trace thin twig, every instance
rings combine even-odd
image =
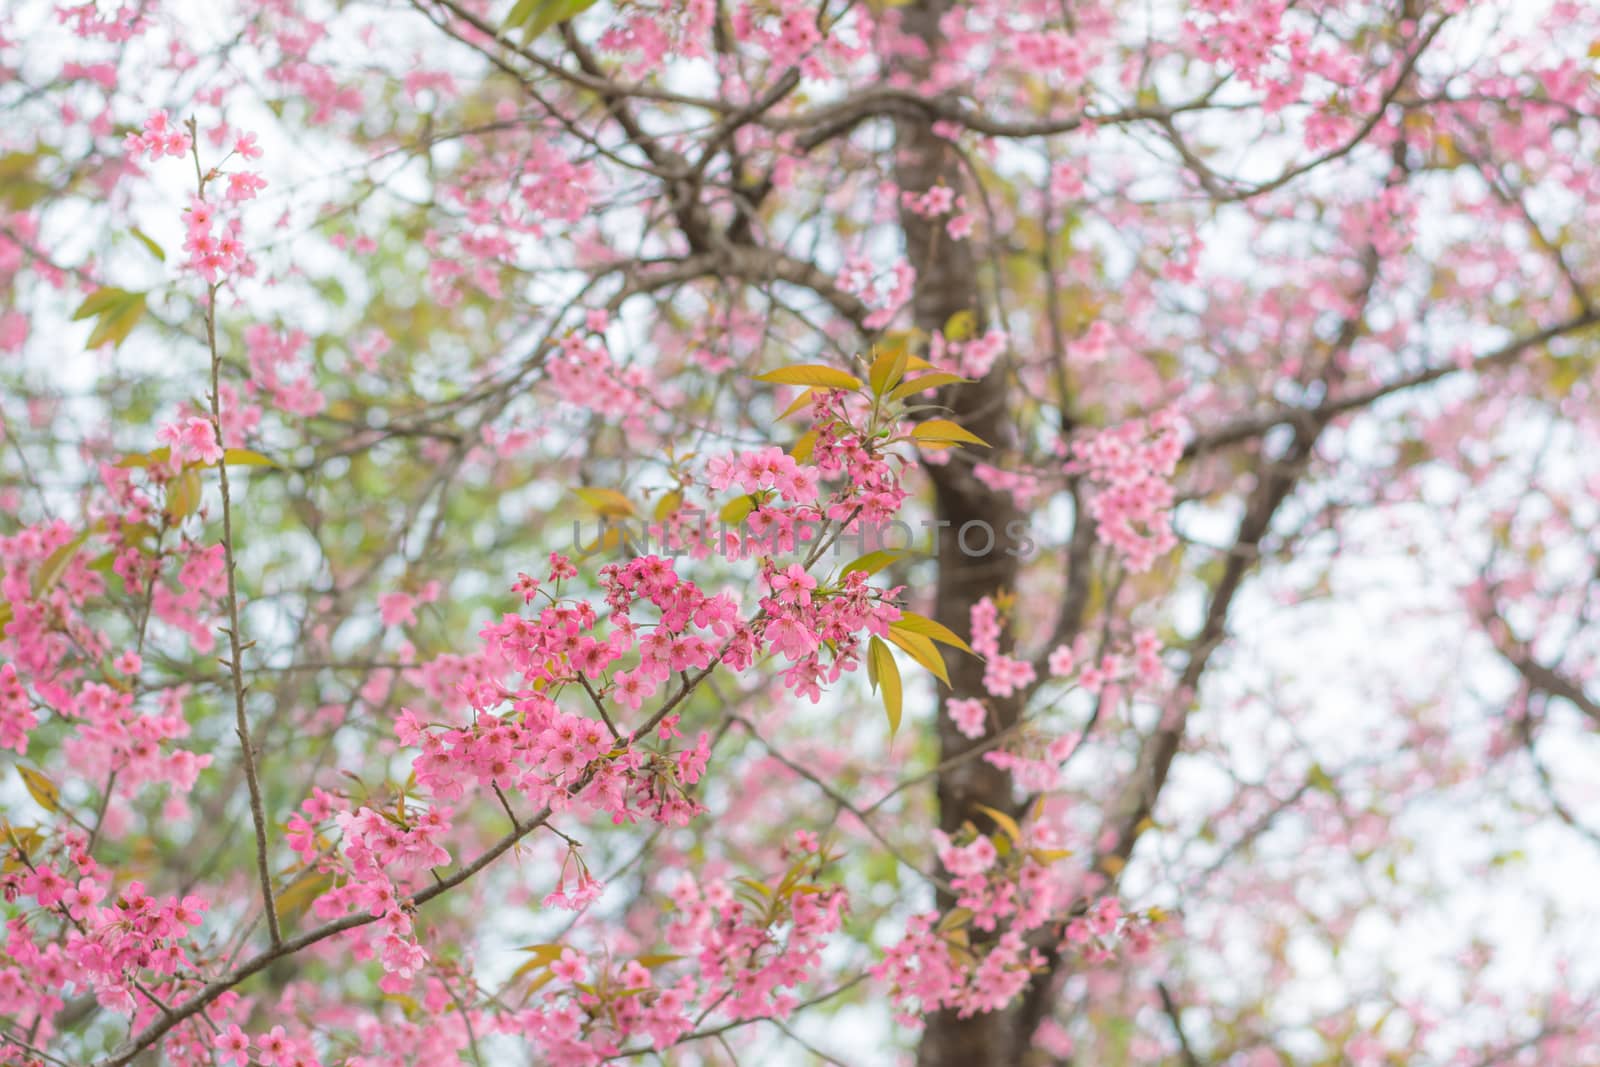
[[[242,653],[232,525],[232,506],[225,454],[218,462],[223,521],[223,543],[226,580],[226,598],[229,620],[228,633],[231,653],[229,665],[235,708],[235,725],[242,749],[242,761],[247,782],[256,846],[256,863],[272,948],[279,948],[283,942],[272,889],[265,816],[246,714],[242,670]],[[220,414],[220,355],[216,341],[216,298],[219,286],[212,284],[206,306],[205,323],[211,363],[211,388],[210,395],[211,421],[218,448],[226,449]]]

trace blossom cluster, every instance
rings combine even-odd
[[[822,962],[822,949],[841,926],[846,908],[845,892],[818,877],[824,860],[814,838],[796,843],[796,857],[779,880],[764,882],[744,877],[735,883],[686,875],[672,890],[673,917],[662,934],[672,954],[620,961],[603,954],[565,948],[547,965],[551,981],[536,1005],[501,1019],[500,1029],[524,1036],[539,1050],[544,1061],[560,1067],[590,1067],[642,1046],[662,1051],[685,1037],[713,1009],[733,1021],[786,1016],[799,1002],[792,990],[812,977]],[[673,980],[658,972],[683,960],[694,969]]]
[[[871,973],[890,986],[903,1024],[919,1028],[925,1012],[950,1009],[962,1017],[1003,1009],[1020,994],[1045,962],[1045,947],[1095,963],[1109,961],[1122,946],[1134,954],[1146,952],[1153,943],[1148,917],[1127,917],[1115,897],[1084,898],[1080,888],[1053,873],[1050,866],[1068,854],[1053,847],[1042,826],[1006,827],[1004,834],[984,835],[968,825],[955,835],[935,832],[935,846],[957,900],[946,913],[926,912],[911,917],[901,940],[889,947]]]
[[[1169,410],[1161,410],[1144,419],[1132,420],[1074,441],[1067,472],[1084,476],[1096,488],[1087,505],[1100,541],[1113,549],[1131,572],[1144,572],[1178,543],[1170,522],[1175,496],[1170,479],[1183,452],[1177,415]]]

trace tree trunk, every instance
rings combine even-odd
[[[1010,494],[990,489],[972,474],[972,451],[956,452],[945,465],[926,465],[936,496],[938,579],[934,617],[960,634],[969,632],[971,608],[981,599],[1015,587],[1020,561],[1006,553],[1008,524],[1023,519]],[[916,271],[913,305],[915,326],[931,334],[959,312],[972,312],[981,331],[985,316],[979,298],[978,264],[971,242],[951,239],[941,219],[925,219],[902,209],[901,218],[909,261]],[[1024,1032],[1017,1010],[957,1018],[953,1012],[931,1013],[917,1054],[920,1067],[1013,1067],[1021,1062],[1031,1035]],[[978,804],[1012,812],[1013,794],[1008,775],[981,759],[970,759],[940,774],[936,787],[941,829],[951,833],[969,820],[986,831],[992,829]],[[933,133],[931,117],[899,119],[897,126],[896,182],[904,190],[918,193],[941,183],[957,191],[963,186],[962,163],[953,145]],[[1013,439],[1003,362],[979,382],[942,389],[939,399],[954,419],[1002,452]],[[904,30],[926,43],[931,57],[941,42],[938,21],[952,0],[920,0],[899,9]],[[943,697],[984,697],[982,661],[959,653],[948,658],[952,689]],[[941,704],[938,728],[941,763],[979,744],[957,732]],[[1017,701],[990,699],[989,733],[1014,723],[1020,709]],[[926,80],[927,60],[909,59],[901,62],[917,81]],[[964,550],[960,531],[970,523],[984,524],[970,529]],[[941,894],[940,907],[947,908],[954,902]]]

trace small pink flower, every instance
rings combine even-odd
[[[280,1025],[272,1028],[260,1041],[257,1057],[263,1067],[288,1067],[287,1058],[290,1054],[288,1038],[284,1027]]]
[[[576,983],[582,980],[586,971],[584,958],[572,948],[564,949],[559,959],[552,963],[551,970],[558,978],[570,983]]]
[[[416,598],[409,594],[400,591],[380,595],[379,602],[381,620],[385,626],[392,627],[406,625],[416,625],[417,619],[415,614]]]
[[[229,184],[226,196],[229,201],[242,201],[252,199],[267,185],[266,181],[258,175],[252,172],[237,172],[229,176]]]
[[[250,1042],[248,1037],[238,1025],[233,1024],[216,1039],[220,1062],[237,1067],[245,1067],[250,1058]]]
[[[957,698],[948,701],[947,710],[958,730],[967,738],[977,738],[983,736],[987,713],[984,704],[976,699]]]

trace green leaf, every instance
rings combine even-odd
[[[315,871],[304,872],[275,896],[275,904],[280,918],[291,918],[306,910],[314,900],[332,888],[334,884],[333,876],[326,872]]]
[[[278,462],[263,454],[249,449],[237,448],[229,448],[224,451],[223,461],[230,466],[282,467]]]
[[[731,501],[722,508],[719,513],[719,519],[723,524],[736,525],[742,522],[755,508],[759,502],[755,496],[745,495]]]
[[[163,446],[147,453],[133,453],[119,459],[115,466],[124,469],[135,469],[162,465],[166,463],[170,457],[170,447]]]
[[[59,812],[59,790],[53,781],[34,768],[18,764],[17,769],[30,796],[42,807],[51,812]]]
[[[569,20],[592,6],[595,0],[519,0],[508,16],[504,25],[506,29],[522,28],[522,39],[525,44],[532,41],[553,25]]]
[[[869,575],[876,573],[909,553],[903,549],[881,549],[870,552],[847,564],[841,570],[841,575],[847,575],[852,572],[861,571]]]
[[[59,155],[54,150],[42,149],[29,153],[16,153],[0,156],[0,203],[8,204],[14,210],[27,210],[52,193],[56,191],[52,183],[40,179],[35,172],[38,165],[45,155]]]
[[[969,645],[952,631],[941,623],[914,613],[903,611],[900,618],[892,626],[906,632],[920,634],[933,640],[959,649],[971,655],[976,655]]]
[[[518,951],[531,953],[531,959],[548,964],[560,958],[563,949],[562,945],[554,943],[542,943],[518,947]]]
[[[682,492],[672,491],[665,494],[658,500],[653,512],[653,516],[656,521],[663,521],[669,518],[679,510],[683,502]]]
[[[925,360],[914,354],[914,349],[927,339],[928,335],[923,330],[913,329],[887,331],[879,337],[873,348],[878,352],[902,350],[908,353],[907,369],[928,369],[932,366]]]
[[[94,304],[99,310],[87,310],[106,290],[100,290],[87,299],[74,315],[74,320],[97,315],[97,322],[86,343],[86,347],[92,350],[107,344],[119,346],[138,324],[146,309],[146,295],[142,293],[131,293],[121,290],[114,290],[110,296],[104,298],[105,304]]]
[[[905,373],[909,354],[908,349],[902,345],[878,355],[871,364],[869,371],[869,383],[874,396],[880,396],[900,382]]]
[[[1049,865],[1068,858],[1075,854],[1072,849],[1036,849],[1028,849],[1028,854],[1037,862],[1043,865]]]
[[[1308,773],[1307,783],[1309,787],[1331,795],[1338,795],[1337,785],[1320,763],[1313,763]]]
[[[950,341],[959,343],[967,341],[975,335],[977,323],[976,314],[970,310],[962,310],[953,315],[946,321],[943,331],[945,338]]]
[[[777,420],[781,420],[804,409],[808,410],[812,402],[813,397],[817,394],[818,390],[812,388],[804,390],[782,413],[777,416]]]
[[[1021,828],[1014,818],[1007,814],[992,807],[981,804],[975,804],[974,807],[988,815],[997,825],[1001,827],[1016,845],[1021,846],[1023,837]]]
[[[521,947],[519,951],[530,952],[530,958],[517,968],[508,979],[508,984],[532,972],[548,967],[559,958],[563,950],[563,946],[556,944],[536,944]],[[547,975],[535,986],[544,984],[551,976]]]
[[[631,517],[635,515],[635,510],[631,501],[619,491],[613,489],[586,487],[573,488],[573,493],[585,504],[601,515],[609,517]]]
[[[198,510],[202,494],[202,485],[198,472],[192,468],[186,468],[172,481],[168,484],[166,490],[167,512],[175,521],[180,522]]]
[[[920,446],[939,448],[965,443],[977,445],[988,448],[989,444],[956,423],[947,419],[931,419],[920,423],[912,429],[911,436]]]
[[[873,635],[869,643],[868,657],[869,675],[874,681],[874,687],[879,690],[888,722],[891,741],[897,733],[902,717],[902,681],[893,654],[882,640]]]
[[[757,376],[754,380],[774,384],[852,390],[859,389],[863,383],[856,377],[836,368],[818,364],[788,366]]]
[[[685,957],[678,954],[657,953],[641,955],[634,961],[647,968],[652,968],[676,961]]]
[[[133,295],[127,291],[116,287],[105,286],[98,289],[85,298],[73,314],[72,321],[80,321],[87,318],[99,316],[117,307]]]
[[[887,399],[891,401],[898,401],[921,392],[951,384],[972,382],[972,379],[948,372],[933,372],[903,381],[889,392]]]
[[[797,463],[805,463],[811,458],[819,432],[815,429],[811,429],[802,434],[788,452]]]
[[[544,0],[517,0],[502,24],[502,29],[507,31],[514,30],[525,25],[534,15]]]
[[[894,624],[890,625],[889,640],[910,654],[914,660],[942,681],[946,687],[950,687],[950,682],[946,667],[937,648],[930,639],[922,635],[900,629]]]
[[[41,565],[33,580],[32,594],[35,600],[48,593],[59,581],[75,556],[89,536],[86,530],[52,552]]]
[[[135,227],[130,231],[132,236],[141,242],[144,246],[158,261],[165,262],[166,256],[161,246],[139,228]]]

